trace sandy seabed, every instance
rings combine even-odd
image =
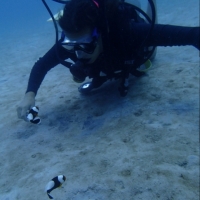
[[[107,83],[87,96],[81,96],[77,90],[78,84],[72,81],[71,75],[65,67],[59,66],[51,70],[46,77],[37,95],[36,103],[40,108],[39,114],[42,120],[40,125],[30,124],[18,119],[16,115],[16,106],[23,97],[31,68],[35,61],[47,51],[54,42],[53,28],[49,25],[44,25],[50,27],[42,33],[33,32],[32,36],[19,39],[1,40],[1,68],[0,82],[1,86],[0,111],[1,115],[0,134],[0,200],[44,200],[48,198],[44,190],[46,184],[54,177],[60,174],[66,175],[67,179],[61,188],[54,190],[51,194],[57,200],[162,200],[199,200],[199,52],[193,47],[159,47],[156,59],[146,76],[139,79],[132,77],[130,81],[130,90],[126,98],[121,98],[117,90],[118,85],[115,81]],[[158,13],[159,23],[188,26],[199,26],[199,0],[176,0],[168,2],[167,0],[158,1]],[[48,36],[51,31],[52,37]]]

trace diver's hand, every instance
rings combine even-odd
[[[33,92],[27,92],[24,97],[22,101],[21,101],[17,107],[17,114],[19,119],[24,119],[22,120],[28,121],[27,118],[27,111],[31,109],[34,105],[35,107],[35,93]]]

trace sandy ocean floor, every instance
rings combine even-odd
[[[35,61],[47,51],[54,44],[54,32],[52,24],[44,22],[44,32],[33,31],[29,36],[6,38],[0,38],[1,47],[0,52],[1,67],[0,76],[1,91],[0,108],[0,200],[44,200],[48,198],[44,190],[46,184],[54,177],[60,174],[66,175],[67,179],[61,188],[55,190],[51,193],[55,200],[189,200],[199,200],[199,52],[193,47],[159,47],[156,59],[146,76],[142,78],[131,78],[130,83],[131,87],[128,94],[124,99],[119,96],[116,82],[109,82],[88,96],[81,96],[76,88],[80,85],[72,81],[71,75],[65,67],[59,66],[50,71],[46,77],[37,95],[36,103],[40,108],[39,114],[42,120],[40,125],[30,124],[18,119],[16,112],[16,106],[24,96],[30,71]],[[158,0],[158,15],[159,23],[188,26],[199,26],[199,0],[174,0],[169,2],[165,0]]]

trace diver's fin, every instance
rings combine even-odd
[[[148,60],[138,68],[136,69],[140,72],[147,72],[152,66],[152,64],[150,60]]]

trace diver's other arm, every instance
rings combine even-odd
[[[200,31],[200,27],[186,27],[182,26],[166,25],[156,24],[153,29],[152,33],[148,39],[145,44],[147,46],[179,46],[192,45],[198,49],[200,49],[199,39]],[[142,23],[139,24],[133,23],[131,29],[131,37],[134,38],[134,44],[132,45],[140,45],[140,43],[146,39],[147,34],[152,26],[150,24]]]
[[[199,51],[200,49],[199,37],[200,35],[200,27],[185,27],[181,26],[165,25],[155,25],[155,27],[151,37],[149,41],[149,43],[151,43],[156,46],[179,46],[192,45],[198,49]]]

